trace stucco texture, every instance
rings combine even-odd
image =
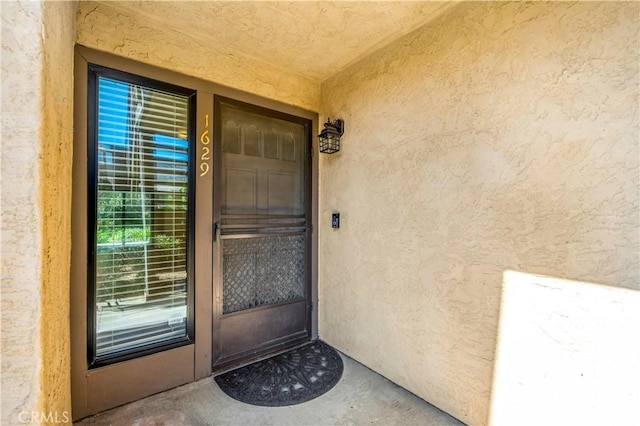
[[[77,43],[82,45],[213,82],[316,112],[319,106],[320,88],[320,81],[272,65],[268,62],[248,56],[241,51],[230,53],[226,52],[223,45],[172,29],[159,20],[111,7],[107,3],[79,2],[77,14]]]
[[[39,292],[42,272],[38,255],[41,251],[42,239],[40,234],[41,218],[39,212],[39,177],[38,157],[40,153],[40,99],[39,92],[42,81],[42,43],[33,42],[34,37],[40,41],[43,12],[40,3],[22,2],[3,2],[1,6],[2,26],[2,155],[1,165],[2,185],[1,189],[2,201],[2,322],[1,326],[2,368],[2,395],[1,424],[15,424],[18,413],[36,408],[40,397],[39,378],[41,364],[39,356],[41,349],[39,322],[41,318],[41,296]]]
[[[71,122],[73,30],[75,5],[71,2],[2,2],[2,9],[2,390],[2,424],[65,422],[70,421],[69,330],[70,180],[72,141]]]
[[[42,376],[40,410],[46,416],[51,414],[44,423],[69,423],[71,419],[70,360],[70,261],[71,239],[71,179],[73,140],[73,55],[76,2],[67,1],[57,2],[43,2],[44,18],[44,67],[43,96],[41,109],[43,116],[40,145],[42,245],[41,267],[42,271]]]
[[[170,1],[136,0],[109,2],[109,7],[122,13],[150,20],[162,27],[170,27],[179,32],[191,35],[203,44],[211,44],[220,53],[237,56],[238,52],[247,57],[289,72],[322,81],[381,47],[423,25],[456,3],[454,2],[424,1],[254,1]]]
[[[484,425],[488,420],[504,270],[511,270],[640,290],[639,261],[638,36],[640,3],[579,2],[571,3],[462,3],[443,16],[322,83],[321,114],[346,120],[341,153],[320,157],[319,335],[322,339],[468,424]],[[341,211],[341,229],[330,229],[332,211]]]

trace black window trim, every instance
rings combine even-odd
[[[157,353],[195,343],[195,237],[196,155],[196,120],[197,90],[187,88],[103,66],[89,63],[88,67],[87,116],[87,275],[87,353],[88,368],[92,369]],[[95,304],[96,292],[97,202],[97,179],[98,159],[97,155],[98,133],[97,119],[98,107],[98,77],[103,77],[160,90],[188,97],[188,134],[189,164],[187,174],[188,178],[187,249],[187,313],[186,336],[131,349],[96,358],[96,309]]]

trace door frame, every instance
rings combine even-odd
[[[89,368],[87,353],[88,342],[87,323],[87,261],[89,250],[87,239],[88,220],[87,213],[87,86],[89,63],[196,90],[195,144],[190,148],[196,151],[196,163],[191,167],[197,167],[201,157],[200,136],[206,128],[205,114],[209,114],[209,135],[213,134],[213,95],[229,98],[250,104],[311,120],[312,152],[317,153],[318,113],[200,79],[82,46],[75,45],[74,87],[74,149],[72,195],[71,305],[70,309],[71,355],[72,417],[77,420],[122,404],[211,375],[213,362],[214,298],[213,290],[214,270],[221,268],[214,253],[213,229],[214,219],[214,179],[218,178],[213,161],[208,160],[213,172],[201,177],[200,172],[196,173],[195,191],[194,298],[195,336],[192,344],[102,367]],[[312,227],[309,265],[311,292],[311,339],[317,339],[318,317],[317,313],[318,241],[318,155],[312,155],[310,178],[310,223]],[[193,363],[182,363],[183,359],[192,359]],[[123,380],[127,381],[127,386],[122,386]]]

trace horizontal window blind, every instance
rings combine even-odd
[[[94,292],[95,296],[95,359],[99,360],[187,338],[188,195],[189,145],[188,140],[189,100],[187,96],[99,76],[97,87],[97,178]]]

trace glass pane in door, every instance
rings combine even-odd
[[[174,342],[187,339],[187,303],[189,171],[189,144],[187,138],[189,123],[189,100],[188,96],[99,76],[97,84],[97,140],[95,146],[96,201],[95,218],[95,266],[93,312],[94,329],[92,355],[94,362]]]

